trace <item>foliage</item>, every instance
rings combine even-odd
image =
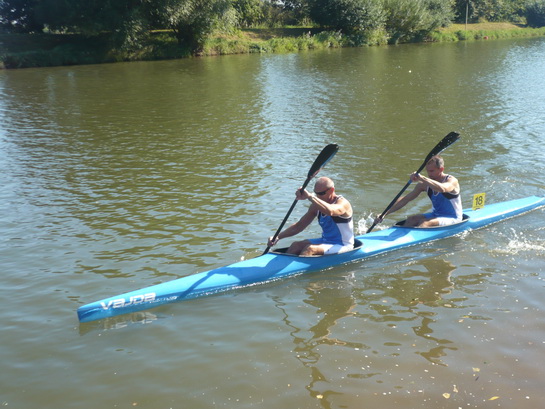
[[[40,0],[0,0],[0,26],[14,32],[38,32],[42,30],[42,25],[34,19],[33,11]]]
[[[6,26],[28,32],[46,29],[50,31],[79,33],[92,36],[107,32],[113,44],[125,50],[133,50],[141,46],[146,40],[152,28],[163,27],[173,28],[180,43],[198,52],[206,38],[218,27],[232,27],[236,22],[236,16],[229,0],[0,0],[0,10],[3,17],[0,22]]]
[[[540,27],[545,27],[545,0],[535,0],[528,3],[525,13],[527,24],[531,27],[537,28]]]
[[[433,18],[435,28],[440,27],[446,27],[450,25],[454,17],[454,0],[429,0],[428,5],[428,9]]]
[[[118,0],[110,2],[103,0],[39,0],[33,10],[34,19],[50,31],[63,32],[76,32],[88,35],[95,35],[107,31],[128,31],[130,26],[137,26],[134,20],[142,20],[145,16],[145,12],[139,0]]]
[[[310,17],[322,26],[335,28],[347,34],[357,43],[364,41],[369,44],[382,44],[385,38],[389,38],[391,43],[396,43],[401,40],[409,40],[421,38],[437,27],[448,25],[453,17],[452,8],[453,0],[310,0]]]
[[[229,30],[232,26],[245,27],[267,26],[277,27],[304,21],[339,30],[344,33],[370,37],[374,33],[384,33],[385,29],[395,39],[413,38],[436,24],[445,25],[455,14],[456,20],[464,23],[467,5],[469,22],[482,21],[517,20],[524,14],[526,0],[316,0],[0,0],[0,26],[22,32],[39,32],[45,29],[57,32],[69,32],[90,35],[106,32],[110,32],[114,41],[122,48],[139,47],[151,28],[171,28],[175,30],[181,44],[188,44],[197,50],[202,46],[204,40],[219,27]],[[401,33],[405,26],[410,32]]]
[[[403,39],[407,41],[423,38],[433,30],[439,27],[444,26],[449,24],[451,16],[450,0],[385,0],[385,4],[388,12],[388,16],[386,24],[386,30],[391,38],[390,42],[396,43]]]
[[[474,16],[479,22],[482,21],[501,21],[504,13],[503,0],[481,0],[477,1],[474,1]]]
[[[122,61],[167,59],[188,57],[192,54],[187,47],[181,46],[170,30],[153,31],[141,47],[132,51],[112,48],[107,35],[92,38],[79,35],[55,34],[0,34],[0,41],[5,47],[4,54],[0,56],[0,67],[11,68],[36,67],[75,64],[87,64]],[[206,40],[202,50],[202,55],[215,55],[219,54],[287,52],[311,49],[379,44],[384,44],[386,40],[385,32],[376,31],[376,37],[366,37],[361,32],[347,36],[338,31],[320,31],[315,28],[285,28],[283,29],[256,29],[240,31],[228,36],[214,35]],[[461,24],[435,30],[426,37],[425,41],[436,41],[483,40],[488,39],[545,36],[545,28],[522,28],[508,24],[489,23],[485,24],[470,25],[468,30]],[[273,32],[283,38],[274,37]]]
[[[466,21],[466,14],[468,23],[473,23],[489,21],[489,22],[510,21],[514,22],[520,20],[520,16],[524,13],[526,0],[455,0],[454,10],[456,22],[463,23]]]
[[[232,28],[235,22],[236,15],[231,7],[229,0],[147,0],[154,2],[154,10],[158,24],[173,30],[180,44],[188,47],[195,53],[200,53],[206,40],[219,26],[225,29]]]
[[[262,6],[262,1],[258,0],[234,0],[232,4],[237,14],[238,20],[238,24],[240,27],[247,28],[256,26],[263,22],[264,16],[264,12]]]
[[[469,35],[463,31],[458,34],[436,33],[437,28],[448,26],[453,19],[464,22],[467,5],[469,21],[495,21],[503,19],[520,22],[525,16],[531,26],[538,27],[545,25],[545,0],[533,0],[527,5],[525,0],[128,0],[0,0],[0,29],[11,32],[76,34],[83,38],[98,39],[109,52],[92,53],[92,47],[84,47],[80,57],[74,58],[78,51],[73,48],[58,48],[42,55],[19,52],[24,65],[34,56],[45,63],[49,59],[51,64],[60,61],[64,64],[74,63],[93,54],[96,60],[123,60],[157,58],[172,58],[182,50],[196,54],[242,52],[267,52],[271,50],[287,51],[325,47],[355,46],[414,41],[454,41],[465,38],[480,38],[475,34]],[[283,27],[303,22],[309,23],[301,30],[306,33],[288,41],[271,36],[267,43],[253,43],[237,38],[239,29],[249,27]],[[168,30],[168,47],[157,45],[154,30]],[[318,34],[317,26],[329,31]],[[482,38],[493,37],[488,34],[481,34]]]
[[[384,25],[386,18],[385,10],[381,0],[310,0],[310,6],[309,10],[310,16],[315,22],[325,27],[330,27],[348,33],[352,33],[370,31],[381,28]]]
[[[276,0],[277,6],[280,6],[286,13],[286,24],[300,24],[308,26],[314,24],[310,18],[309,13],[309,0],[282,0],[280,1]],[[275,0],[268,0],[274,2]]]
[[[311,35],[310,32],[294,37],[274,37],[266,41],[257,42],[245,40],[241,38],[232,39],[220,38],[216,38],[207,40],[203,49],[203,54],[208,55],[215,55],[239,53],[283,53],[301,51],[313,49],[319,49],[335,47],[341,47],[345,45],[345,38],[338,32],[333,32],[323,31],[315,35]]]
[[[287,0],[287,2],[278,2],[274,0],[260,0],[262,3],[262,8],[263,16],[262,25],[271,28],[275,28],[298,24],[307,17],[306,4],[298,1],[300,0]]]

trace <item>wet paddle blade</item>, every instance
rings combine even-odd
[[[452,144],[456,142],[460,137],[460,134],[456,132],[451,132],[443,138],[432,150],[428,155],[425,160],[423,166],[424,168],[431,157],[432,157],[439,154]]]
[[[307,178],[311,178],[315,176],[334,156],[337,152],[340,147],[336,144],[330,144],[323,148],[323,149],[311,167],[308,173]]]

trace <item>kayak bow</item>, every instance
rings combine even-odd
[[[464,221],[450,226],[430,228],[415,228],[396,226],[356,237],[356,246],[353,250],[335,255],[302,257],[286,254],[279,251],[266,253],[260,256],[208,271],[188,276],[102,300],[79,307],[77,313],[80,322],[86,322],[144,310],[168,303],[205,296],[257,283],[263,283],[303,273],[322,270],[335,266],[359,260],[408,246],[440,239],[458,234],[465,231],[472,230],[518,215],[545,205],[545,198],[535,196],[488,205],[478,210],[464,210]]]

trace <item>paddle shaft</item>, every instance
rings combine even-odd
[[[455,132],[451,132],[443,138],[430,152],[420,167],[415,173],[420,173],[424,168],[433,156],[437,155],[459,139],[459,134]],[[402,189],[395,197],[381,214],[379,217],[381,220],[386,214],[393,206],[404,192],[410,185],[412,182],[410,178],[407,183]],[[372,226],[368,229],[366,233],[370,233],[377,224],[377,222],[373,222]]]
[[[411,185],[412,182],[409,178],[409,180],[406,184],[390,203],[387,207],[381,214],[379,217],[381,218],[390,210],[407,188]],[[372,226],[368,229],[366,233],[367,233],[371,232],[376,225],[378,223],[374,222],[373,222]],[[425,165],[421,167],[420,167],[418,171],[415,173],[419,173],[422,170]]]
[[[279,227],[275,233],[273,237],[273,241],[277,238],[285,224],[288,218],[295,207],[299,199],[295,199],[291,205],[287,213]],[[307,178],[301,189],[301,190],[305,189],[308,184],[312,178],[310,177],[311,178]],[[265,254],[269,251],[270,247],[268,245],[263,254]]]

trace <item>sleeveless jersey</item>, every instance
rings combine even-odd
[[[345,246],[354,245],[353,221],[352,217],[334,216],[325,215],[318,211],[318,221],[322,229],[322,238],[326,243],[339,244]],[[336,203],[338,199],[343,196],[338,196],[334,203]]]
[[[463,216],[463,212],[460,193],[455,194],[449,193],[441,193],[433,191],[429,186],[427,189],[427,193],[432,203],[432,213],[437,217],[442,217],[453,218],[461,220]],[[446,175],[442,182],[447,181],[450,177],[450,175]]]

